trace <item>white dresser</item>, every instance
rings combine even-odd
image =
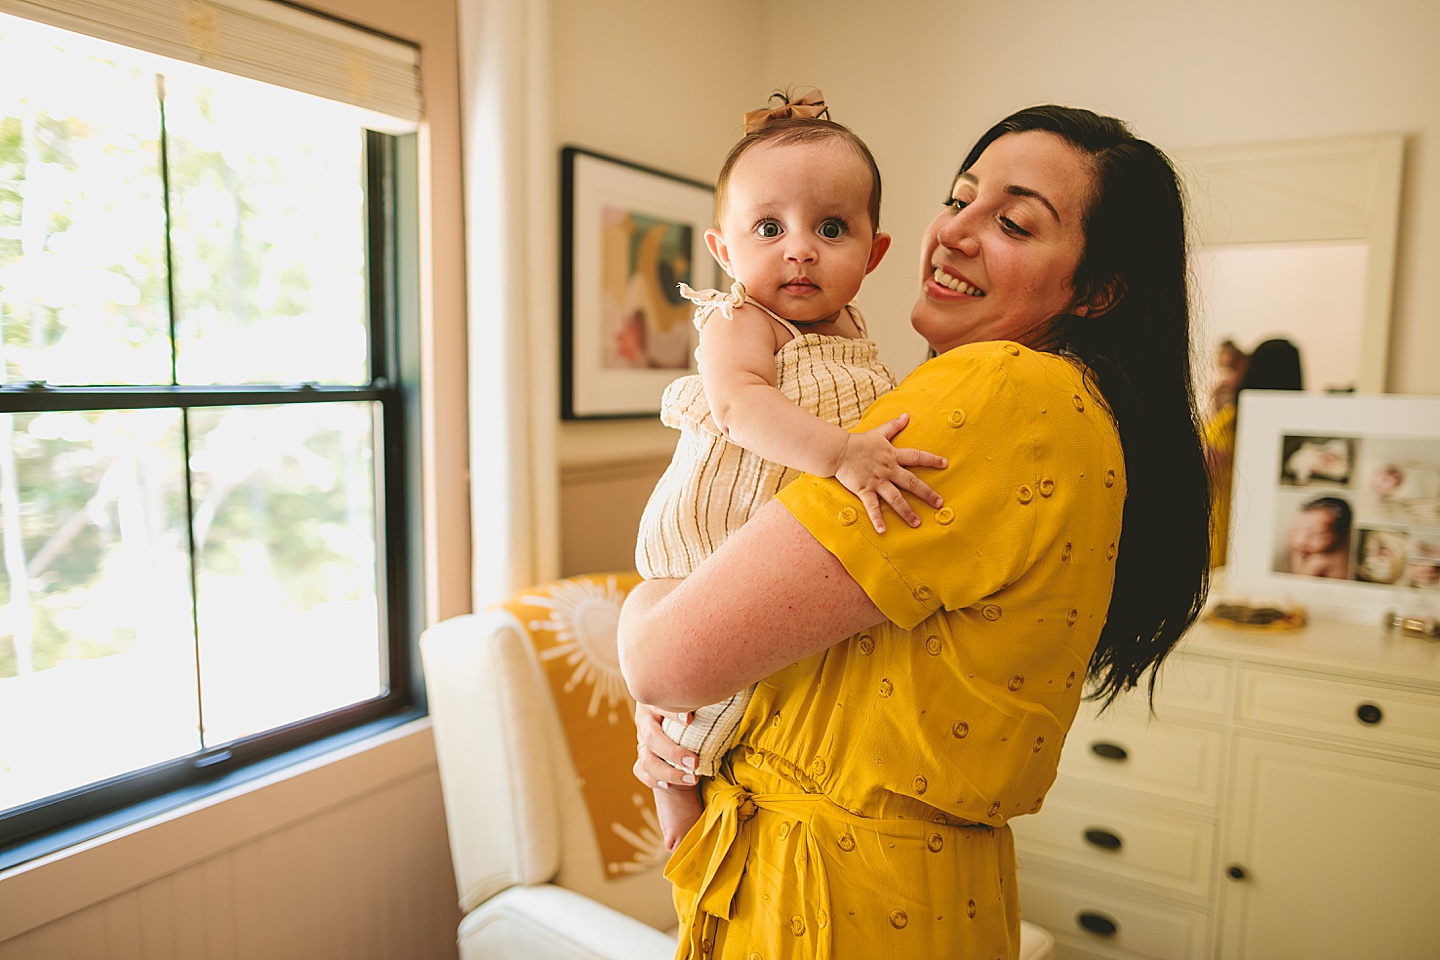
[[[1364,625],[1317,621],[1292,633],[1247,633],[1206,625],[1197,627],[1165,665],[1151,718],[1142,689],[1126,696],[1100,719],[1087,704],[1066,741],[1059,778],[1040,813],[1014,820],[1023,916],[1055,934],[1058,957],[1175,960],[1432,960],[1440,955],[1440,643]]]

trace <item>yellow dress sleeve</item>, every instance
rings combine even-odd
[[[1107,521],[1117,521],[1123,505],[1123,462],[1110,414],[1086,391],[1080,369],[1063,358],[1004,342],[967,345],[928,361],[869,409],[854,431],[869,429],[906,411],[911,421],[895,443],[938,453],[949,460],[948,468],[923,474],[946,502],[939,510],[915,503],[922,522],[918,529],[891,522],[883,535],[874,532],[856,498],[834,480],[804,475],[778,495],[784,506],[841,562],[890,621],[909,629],[940,608],[962,610],[1016,582],[1060,533],[1058,525],[1063,519],[1062,503],[1110,504]],[[1118,495],[1071,500],[1080,486],[1100,492]]]

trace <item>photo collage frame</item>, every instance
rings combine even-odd
[[[1235,550],[1229,588],[1293,599],[1320,613],[1369,619],[1391,611],[1440,613],[1440,398],[1302,394],[1293,392],[1246,391],[1240,405],[1233,512]]]

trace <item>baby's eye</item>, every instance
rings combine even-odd
[[[770,239],[778,237],[782,232],[779,223],[773,220],[763,220],[755,228],[755,232],[762,238]]]
[[[823,238],[833,240],[838,239],[846,233],[848,228],[844,221],[837,219],[831,219],[823,222],[819,229],[819,233]]]

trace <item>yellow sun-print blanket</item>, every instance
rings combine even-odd
[[[501,608],[508,610],[526,630],[555,701],[608,877],[645,871],[664,863],[665,853],[650,793],[631,773],[635,757],[634,701],[630,698],[619,669],[616,636],[620,608],[627,592],[642,580],[635,572],[580,575],[524,590]]]

